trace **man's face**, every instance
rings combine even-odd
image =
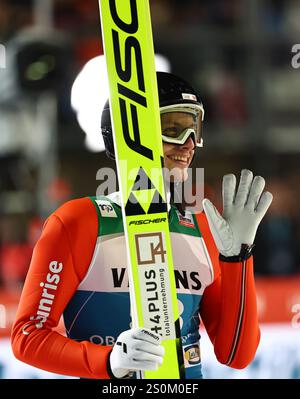
[[[168,169],[173,177],[171,177],[171,181],[185,181],[188,177],[188,172],[187,170],[193,158],[195,146],[193,139],[190,136],[183,145],[167,143],[163,142],[164,160],[164,167]],[[193,115],[182,112],[171,112],[161,115],[161,119],[162,133],[166,135],[176,137],[177,133],[189,128],[194,128],[195,124]]]

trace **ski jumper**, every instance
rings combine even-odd
[[[131,327],[130,307],[125,240],[118,192],[106,197],[90,197],[69,201],[58,209],[46,220],[41,237],[35,247],[27,277],[25,282],[12,332],[12,346],[15,356],[20,360],[33,366],[55,373],[86,378],[109,378],[106,367],[108,355],[119,334]],[[235,368],[243,368],[251,362],[258,346],[260,334],[258,325],[252,257],[242,262],[221,262],[204,213],[194,214],[187,212],[183,217],[174,204],[168,212],[178,302],[179,306],[182,344],[186,378],[202,378],[199,325],[202,320],[213,345],[217,359],[222,363]],[[63,314],[67,336],[52,330],[57,326]]]

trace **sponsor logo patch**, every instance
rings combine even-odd
[[[199,344],[192,344],[194,345],[189,345],[183,348],[184,350],[184,357],[185,365],[186,367],[191,366],[193,366],[199,364],[201,360],[200,352],[200,348]]]
[[[177,217],[178,215],[179,224],[190,228],[195,228],[195,226],[193,218],[192,213],[188,211],[185,212],[185,215],[183,215],[177,210],[176,209]]]
[[[109,201],[103,200],[96,200],[96,202],[98,206],[102,217],[112,217],[116,218],[117,216],[117,215],[113,207]]]
[[[197,97],[195,95],[188,93],[182,93],[182,98],[186,100],[190,100],[197,101]]]

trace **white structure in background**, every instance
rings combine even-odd
[[[65,376],[52,373],[43,370],[29,365],[22,362],[16,359],[13,354],[9,338],[1,338],[0,341],[0,380],[3,379],[75,379],[76,377]]]
[[[221,364],[216,359],[214,354],[212,345],[205,331],[201,329],[201,354],[203,365],[203,375],[205,379],[300,379],[300,360],[299,329],[292,328],[290,324],[286,323],[278,324],[261,324],[261,341],[254,360],[249,366],[241,370],[234,369]],[[2,338],[0,341],[0,379],[52,379],[77,378],[54,374],[28,365],[17,360],[13,355],[9,338]]]
[[[6,49],[4,45],[2,44],[0,44],[0,69],[4,69],[6,66]]]
[[[91,59],[83,68],[76,78],[71,91],[71,103],[72,107],[76,113],[78,122],[83,131],[86,133],[85,146],[91,151],[95,152],[104,151],[104,144],[100,133],[101,119],[101,113],[104,105],[109,95],[109,91],[107,74],[105,61],[105,57],[103,55]],[[156,67],[156,71],[170,72],[170,63],[163,55],[155,55]]]
[[[287,323],[260,323],[261,337],[258,349],[255,358],[249,366],[240,370],[231,368],[221,364],[217,361],[214,354],[213,347],[205,331],[200,331],[201,335],[201,355],[203,363],[203,377],[206,379],[294,379],[300,379],[300,333],[299,329],[293,328],[291,324]]]

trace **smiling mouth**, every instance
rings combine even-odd
[[[180,164],[185,166],[188,165],[189,159],[188,157],[174,155],[171,155],[167,157],[172,160],[172,161]]]

